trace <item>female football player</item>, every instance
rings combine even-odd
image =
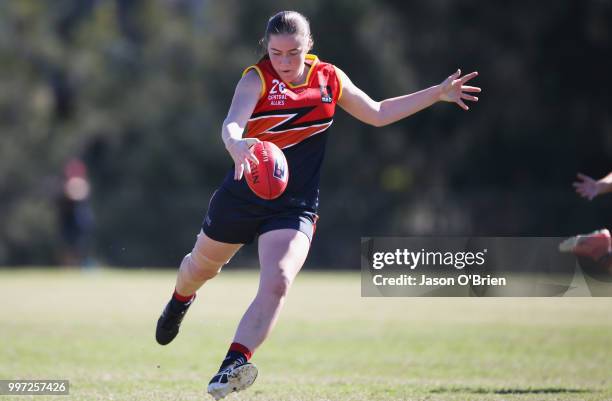
[[[306,259],[316,227],[320,170],[329,128],[332,123],[336,104],[361,121],[379,127],[398,121],[440,101],[453,102],[468,111],[465,101],[478,101],[477,97],[469,93],[480,92],[480,88],[464,85],[478,74],[475,71],[462,77],[460,69],[439,84],[418,92],[376,102],[357,87],[342,70],[309,54],[313,44],[308,21],[302,14],[283,10],[269,19],[262,42],[267,54],[256,64],[246,68],[236,88],[230,108],[222,127],[222,140],[235,165],[212,197],[193,250],[184,257],[179,269],[174,293],[157,323],[156,340],[164,346],[177,336],[180,324],[198,289],[207,281],[215,277],[241,246],[257,238],[260,266],[260,280],[257,294],[241,319],[227,355],[218,372],[209,383],[208,392],[217,399],[250,386],[257,376],[257,368],[248,361],[272,330],[291,285]],[[257,197],[242,178],[245,171],[250,172],[250,162],[259,163],[249,147],[260,141],[271,141],[283,150],[287,160],[290,178],[285,192],[278,199],[266,200]]]
[[[609,230],[604,228],[587,234],[581,234],[568,238],[560,244],[559,249],[563,252],[571,252],[576,255],[580,264],[583,268],[587,267],[587,270],[605,272],[612,274],[612,238]],[[596,197],[604,194],[612,192],[612,171],[609,174],[598,180],[581,173],[577,174],[578,181],[576,181],[572,184],[578,195],[591,201]]]

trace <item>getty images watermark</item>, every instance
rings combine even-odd
[[[460,296],[612,296],[612,272],[605,266],[599,266],[586,260],[578,260],[570,253],[559,252],[559,244],[564,238],[552,237],[430,237],[374,238],[362,238],[362,296],[370,297],[379,296]]]

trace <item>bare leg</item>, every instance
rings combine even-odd
[[[155,334],[157,342],[161,345],[167,345],[178,335],[179,329],[184,316],[192,302],[195,292],[208,280],[216,276],[222,267],[235,253],[243,245],[239,244],[228,244],[215,241],[200,232],[192,252],[185,256],[178,271],[176,283],[176,292],[166,306],[158,320]]]
[[[176,284],[176,290],[178,294],[185,296],[193,294],[207,281],[215,277],[221,269],[223,265],[229,261],[240,248],[243,244],[231,244],[219,242],[212,239],[202,232],[197,235],[197,240],[192,251],[184,257],[181,264],[177,275]]]
[[[273,328],[277,320],[285,298],[292,283],[305,262],[310,246],[310,242],[307,236],[303,233],[293,229],[281,229],[268,232],[260,236],[258,246],[261,269],[259,286],[257,294],[241,320],[234,338],[234,342],[242,344],[252,352],[261,345]]]

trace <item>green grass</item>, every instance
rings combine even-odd
[[[254,359],[261,373],[253,388],[227,398],[231,400],[598,400],[612,400],[612,298],[485,299],[469,298],[361,298],[358,274],[304,272],[297,278],[279,323],[269,340],[256,353]],[[70,396],[0,396],[1,400],[116,400],[120,401],[205,400],[204,387],[220,363],[240,317],[257,288],[256,273],[227,271],[204,287],[186,319],[179,337],[166,348],[154,342],[154,324],[172,289],[175,273],[152,271],[104,271],[0,270],[0,379],[70,379]]]

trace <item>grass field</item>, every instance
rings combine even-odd
[[[299,276],[272,337],[258,351],[253,359],[261,374],[251,389],[227,398],[237,400],[612,400],[612,298],[485,299],[465,298],[361,298],[358,274],[304,272]],[[0,379],[70,379],[70,396],[0,396],[2,400],[32,399],[145,401],[213,399],[204,394],[205,386],[224,355],[238,320],[258,287],[255,272],[226,272],[205,286],[185,320],[179,338],[164,348],[154,341],[154,324],[172,289],[174,272],[105,270],[89,272],[40,270],[14,271],[0,269]]]

